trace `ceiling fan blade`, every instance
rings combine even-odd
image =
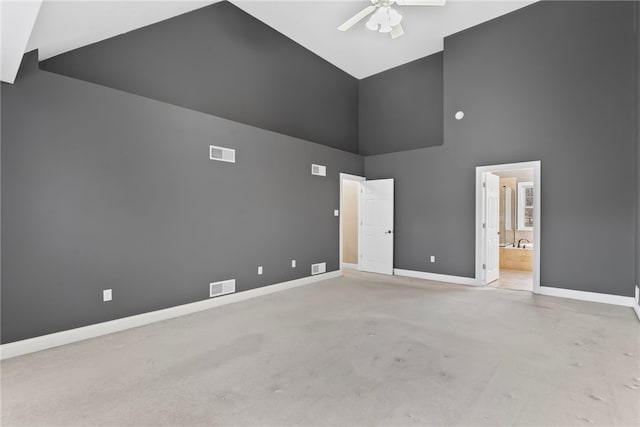
[[[443,6],[446,4],[446,0],[396,0],[395,4],[402,6]]]
[[[362,10],[338,27],[338,30],[342,31],[346,31],[361,20],[376,10],[375,6],[371,5]]]
[[[395,39],[405,34],[402,26],[403,25],[399,24],[393,27],[392,26],[392,31],[390,33],[391,38],[394,39]]]

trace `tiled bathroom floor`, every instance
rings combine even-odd
[[[514,270],[501,269],[499,279],[489,284],[489,286],[506,289],[520,290],[531,291],[533,287],[533,272],[528,271]]]

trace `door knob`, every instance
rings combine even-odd
[[[391,230],[389,230],[384,233],[386,234],[391,234],[394,232]]]

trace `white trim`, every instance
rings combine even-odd
[[[476,221],[476,262],[475,277],[480,285],[485,285],[484,272],[482,268],[483,261],[485,257],[484,238],[482,224],[483,222],[484,190],[482,185],[484,173],[508,170],[531,168],[534,173],[534,225],[533,229],[534,239],[533,252],[534,250],[533,281],[533,293],[540,293],[540,272],[541,222],[541,161],[526,162],[476,167],[476,205],[475,209]]]
[[[640,320],[640,287],[636,286],[635,287],[635,295],[633,308],[635,313],[639,320]]]
[[[466,285],[471,286],[481,286],[477,279],[459,276],[446,275],[427,272],[416,271],[400,269],[393,269],[394,275],[435,281],[449,283]]]
[[[546,296],[565,298],[585,301],[632,307],[640,319],[640,307],[634,297],[629,297],[607,294],[581,291],[550,287],[545,286],[541,286],[539,290],[538,294]],[[477,279],[473,278],[432,273],[400,269],[394,269],[394,275],[435,281],[454,284],[459,284],[473,286],[484,286]]]
[[[341,267],[344,268],[356,270],[360,269],[358,264],[346,263],[341,263]]]
[[[628,297],[608,294],[591,292],[574,290],[544,286],[541,286],[538,293],[541,295],[565,298],[616,305],[628,307],[632,307],[635,305],[635,301],[634,297]]]
[[[181,316],[198,312],[220,306],[242,301],[261,296],[342,276],[341,271],[333,271],[328,273],[311,276],[236,293],[159,310],[68,330],[19,341],[0,345],[0,360],[6,359],[55,347],[125,330]]]
[[[339,173],[339,208],[340,206],[339,215],[339,260],[341,266],[348,266],[348,268],[353,268],[359,271],[359,264],[348,264],[342,262],[343,258],[343,227],[342,223],[343,205],[343,180],[348,180],[352,181],[361,182],[366,180],[366,178],[360,176],[343,173]],[[360,192],[358,192],[358,224],[360,221],[361,204],[360,196]],[[358,263],[360,258],[358,253]]]

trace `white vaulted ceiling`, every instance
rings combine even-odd
[[[443,49],[443,37],[518,9],[534,2],[529,0],[496,1],[474,0],[449,0],[445,7],[396,6],[403,16],[404,36],[392,41],[388,35],[369,31],[364,27],[365,19],[346,32],[337,31],[337,27],[357,12],[369,4],[369,0],[279,1],[254,1],[232,0],[233,4],[356,78],[362,78],[437,52]],[[217,2],[217,0],[146,0],[132,1],[110,0],[95,1],[91,0],[44,0],[25,50],[39,49],[41,60],[166,19]]]
[[[369,0],[347,1],[309,1],[305,2],[231,1],[236,5],[341,69],[358,78],[366,77],[442,50],[444,37],[518,9],[535,1],[518,1],[448,0],[445,7],[407,6],[394,7],[403,15],[402,25],[406,34],[393,40],[387,35],[365,29],[366,18],[346,32],[336,31],[338,26],[369,4]]]
[[[145,0],[130,1],[122,0],[44,0],[29,42],[27,46],[27,51],[39,48],[39,56],[41,60],[102,40],[124,33],[215,3],[221,0],[187,0],[183,1]]]

